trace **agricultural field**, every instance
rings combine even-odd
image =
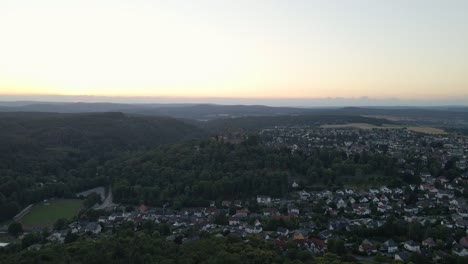
[[[391,121],[397,121],[395,122],[402,121],[416,121],[412,118],[399,116],[395,116],[379,115],[363,115],[363,117],[367,117],[381,119],[385,119]]]
[[[411,130],[417,132],[429,134],[447,134],[447,132],[443,130],[438,128],[429,127],[411,126],[410,126],[406,128],[409,130]]]
[[[319,126],[322,128],[347,128],[366,129],[396,129],[401,128],[401,126],[384,124],[381,126],[365,123],[349,123],[345,124],[341,124],[323,125]]]
[[[51,200],[46,202],[42,202],[35,205],[32,208],[26,215],[18,221],[23,225],[24,228],[36,228],[51,227],[58,219],[63,218],[69,219],[77,215],[81,208],[83,207],[82,200],[74,199],[60,199],[58,200]]]
[[[364,123],[350,123],[346,124],[342,124],[324,125],[319,126],[322,128],[344,128],[367,129],[400,129],[404,128],[415,132],[430,134],[446,134],[447,132],[441,129],[431,127],[417,126],[408,126],[394,125],[384,124],[381,126],[377,126],[372,124]]]

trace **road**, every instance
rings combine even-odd
[[[92,193],[96,193],[100,195],[102,200],[106,199],[105,198],[105,188],[103,187],[98,187],[85,191],[75,194],[79,197],[81,196],[86,197]]]
[[[94,209],[99,210],[105,209],[111,207],[115,206],[117,205],[113,203],[112,190],[110,186],[109,185],[109,189],[107,197],[104,199],[103,203],[95,207]]]

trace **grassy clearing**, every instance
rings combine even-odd
[[[404,128],[415,132],[430,134],[447,134],[447,132],[441,129],[431,127],[415,126],[403,126],[397,125],[383,124],[382,126],[378,126],[366,123],[350,123],[346,124],[342,124],[324,125],[319,126],[322,128],[338,128],[336,129],[344,128],[367,129],[400,129]]]
[[[25,215],[20,221],[24,227],[28,228],[39,227],[51,227],[58,219],[63,218],[69,219],[73,217],[78,214],[83,205],[82,200],[74,199],[62,199],[58,200],[51,200],[47,202],[42,202],[35,205],[28,214]]]

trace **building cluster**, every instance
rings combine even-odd
[[[172,241],[180,237],[183,243],[199,239],[201,232],[219,236],[233,234],[246,239],[250,236],[256,236],[276,245],[280,250],[287,250],[290,243],[313,254],[322,254],[327,252],[330,241],[342,241],[347,251],[365,255],[374,255],[378,253],[400,260],[406,261],[414,251],[436,260],[447,254],[454,254],[460,256],[468,256],[468,204],[464,198],[456,197],[451,189],[468,182],[468,173],[457,178],[454,182],[448,182],[442,177],[434,178],[427,175],[421,175],[423,182],[419,185],[410,185],[399,188],[389,188],[385,186],[365,190],[349,189],[326,190],[311,192],[296,189],[286,200],[260,195],[247,201],[236,200],[212,201],[208,207],[175,209],[167,208],[152,208],[144,205],[129,211],[127,207],[120,206],[110,210],[95,221],[80,220],[70,223],[66,230],[54,230],[48,239],[52,242],[63,242],[67,233],[71,233],[96,239],[103,235],[112,236],[112,231],[131,222],[136,231],[147,221],[157,225],[163,223],[168,226],[167,240]],[[443,226],[450,230],[449,238],[443,241],[430,237],[424,237],[419,241],[389,237],[386,241],[376,241],[366,237],[360,237],[358,241],[348,238],[346,234],[360,228],[377,229],[383,226],[393,216],[400,226],[407,226],[416,221],[423,227]],[[455,232],[463,232],[464,236],[460,239],[455,239]],[[414,202],[408,203],[408,197],[416,193]]]
[[[468,168],[468,138],[451,134],[428,134],[418,133],[407,129],[401,128],[383,129],[385,128],[364,129],[320,128],[308,126],[293,126],[291,127],[278,127],[261,130],[260,134],[267,140],[266,144],[275,147],[286,147],[294,151],[300,150],[306,152],[318,148],[322,148],[337,149],[345,151],[348,155],[365,152],[372,153],[382,153],[399,158],[403,162],[408,155],[419,158],[423,161],[433,158],[444,165],[453,158],[457,159],[455,166],[460,169],[464,170]]]

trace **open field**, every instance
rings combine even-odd
[[[348,128],[367,129],[395,129],[402,128],[401,126],[384,124],[381,126],[377,126],[372,124],[364,123],[349,123],[345,124],[341,124],[323,125],[319,126],[322,128]]]
[[[63,218],[69,219],[76,215],[82,207],[82,200],[74,199],[61,199],[59,200],[51,200],[47,202],[42,202],[35,205],[33,207],[28,214],[27,214],[19,220],[25,228],[42,227],[51,227],[58,219]]]
[[[350,123],[346,124],[342,124],[324,125],[319,126],[322,128],[346,128],[367,129],[400,129],[404,128],[415,132],[430,134],[444,134],[448,133],[441,129],[431,127],[415,126],[405,126],[397,125],[383,124],[382,126],[378,126],[366,123]]]
[[[407,117],[395,116],[377,115],[363,115],[363,117],[368,117],[372,118],[385,119],[391,121],[415,121],[414,119]]]
[[[410,126],[406,128],[408,129],[417,132],[429,134],[447,134],[447,132],[441,129],[430,127],[424,127],[414,126]]]

